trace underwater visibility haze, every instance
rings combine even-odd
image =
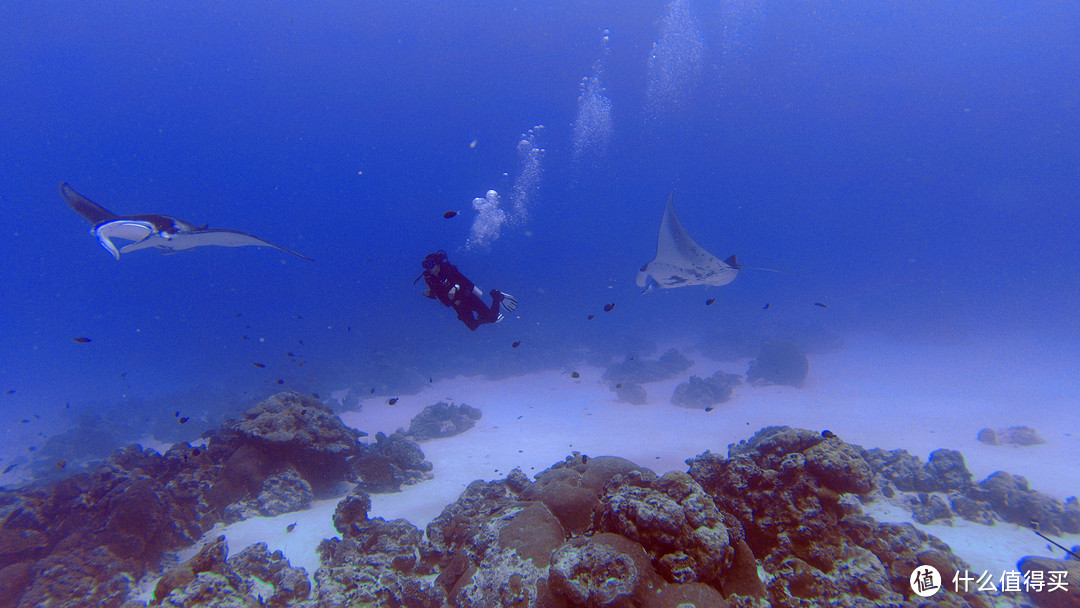
[[[1071,3],[693,0],[550,2],[224,2],[189,4],[13,0],[0,5],[0,254],[4,259],[0,309],[0,485],[12,491],[92,468],[122,445],[194,442],[271,395],[290,390],[344,411],[369,409],[409,394],[433,404],[442,394],[423,395],[440,381],[507,382],[550,371],[562,381],[676,348],[696,365],[678,378],[736,371],[732,405],[755,389],[753,362],[764,342],[781,338],[808,356],[809,368],[780,399],[793,403],[826,386],[842,399],[878,376],[889,401],[861,400],[852,428],[899,415],[900,393],[938,382],[944,421],[970,419],[981,411],[966,386],[1001,387],[986,427],[1032,424],[1061,453],[1079,456],[1080,227],[1080,15]],[[423,296],[422,260],[439,249],[479,289],[486,304],[492,288],[514,295],[518,308],[471,332],[446,305]],[[963,449],[918,430],[875,448]],[[953,365],[928,380],[903,367],[923,353]],[[613,380],[602,389],[634,418],[637,398]],[[1075,470],[1043,491],[1064,501],[1080,482]],[[858,373],[838,364],[852,348],[869,348]],[[673,408],[664,392],[649,389],[646,407]],[[808,417],[770,422],[825,430]],[[540,395],[538,409],[577,408]],[[1030,463],[1032,446],[1000,457]],[[678,211],[675,230],[664,213],[670,197]],[[647,264],[662,289],[644,289]],[[71,201],[80,194],[108,215]],[[742,439],[759,431],[738,421]]]

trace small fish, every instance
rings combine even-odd
[[[615,306],[615,303],[610,303],[604,306],[604,310],[605,312],[609,312],[613,310]]]
[[[814,305],[823,308],[827,308],[829,307],[825,304],[820,302],[815,302]]]
[[[4,474],[11,472],[14,469],[19,465],[15,464],[11,464],[4,468],[5,469],[1,472]]]
[[[832,431],[828,430],[822,430],[821,434],[823,438],[835,438],[836,436]]]
[[[516,348],[520,346],[521,342],[522,341],[516,341],[512,343],[512,348]]]
[[[196,448],[197,449],[193,449],[191,455],[194,457],[196,457],[200,455],[200,450]]]
[[[295,528],[297,524],[296,522],[293,523],[286,526],[286,533],[291,533]]]
[[[298,339],[298,344],[301,345],[303,345],[303,341],[301,338],[299,341]]]
[[[375,392],[375,388],[371,388],[370,390],[370,394],[374,394]]]
[[[710,298],[706,300],[706,305],[712,305],[716,300],[716,298]]]
[[[616,389],[621,389],[623,386],[623,384],[621,383],[617,383],[615,386]]]
[[[312,397],[316,399],[321,399],[318,393],[312,393]]]
[[[518,415],[517,420],[519,420],[523,418],[523,415],[519,416]]]
[[[347,328],[347,332],[351,332],[351,326],[348,326]]]
[[[5,392],[6,395],[11,395],[15,393],[16,391],[15,389],[11,389]]]
[[[81,337],[76,337],[78,338],[73,338],[72,340],[77,343],[87,343],[91,342],[91,338]]]
[[[252,363],[253,366],[261,369],[266,367],[264,364],[260,363]]]
[[[181,412],[178,411],[174,412],[174,417],[178,418],[180,413]]]
[[[570,373],[571,378],[576,379],[578,379],[582,376],[576,371],[574,371]]]
[[[705,408],[705,412],[709,412],[713,411],[714,408],[711,406]]]
[[[239,312],[234,314],[235,317],[239,317],[242,316],[242,313]]]
[[[67,464],[67,460],[61,460],[56,464],[56,468],[59,470],[65,468]]]
[[[32,452],[36,451],[37,447],[35,446],[31,446],[26,449],[31,452]]]
[[[283,379],[279,379],[275,382],[279,385],[285,384],[284,383]]]
[[[299,319],[303,319],[302,315],[298,314],[294,316],[296,317],[294,318]]]
[[[595,318],[595,314],[591,314],[587,316],[588,321],[589,320],[593,320]]]
[[[295,357],[294,353],[290,351],[285,354],[289,357]]]
[[[28,419],[22,419],[20,423],[27,424],[31,421]]]
[[[180,424],[185,424],[189,419],[189,417],[182,417],[178,420]]]
[[[395,397],[394,398],[390,398],[388,401],[388,405],[395,405],[398,401],[399,398]]]
[[[308,410],[305,407],[301,412],[302,415],[307,415]]]
[[[770,303],[766,303],[763,307],[763,309],[768,310],[770,307]]]
[[[429,384],[433,383],[433,381],[432,377],[429,377]]]
[[[244,340],[249,340],[249,337],[246,335],[242,335],[241,339]]]
[[[444,219],[450,219],[458,215],[458,211],[448,211],[443,214]]]

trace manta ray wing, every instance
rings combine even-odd
[[[120,253],[137,249],[154,246],[153,239],[157,236],[158,232],[153,224],[147,221],[124,219],[118,219],[103,222],[95,226],[92,231],[101,245],[113,255],[118,261]],[[116,238],[133,242],[118,249],[111,239]]]
[[[74,191],[65,181],[60,184],[61,194],[70,207],[85,219],[95,226],[105,222],[117,219],[119,216],[105,209]]]
[[[255,246],[272,247],[307,260],[311,258],[244,232],[226,229],[207,229],[197,228],[193,230],[181,231],[171,234],[156,235],[151,239],[126,245],[118,250],[122,253],[151,246],[172,251],[179,251],[204,246],[241,247],[246,246]]]
[[[638,272],[636,283],[640,288],[648,288],[650,278],[659,288],[669,288],[694,285],[704,285],[723,286],[734,280],[738,273],[739,269],[720,260],[708,252],[694,241],[685,230],[678,218],[675,210],[674,193],[669,197],[660,228],[656,257]]]

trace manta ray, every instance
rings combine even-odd
[[[722,261],[705,250],[691,238],[677,217],[673,192],[668,200],[660,227],[656,256],[652,261],[641,267],[637,275],[636,283],[646,294],[654,288],[670,288],[697,285],[723,286],[734,280],[742,268],[751,268],[739,264],[734,254]]]
[[[226,229],[210,229],[206,225],[198,226],[173,217],[156,214],[121,216],[111,212],[77,193],[65,182],[60,185],[61,193],[71,208],[92,224],[91,231],[103,247],[119,260],[120,254],[152,247],[172,252],[203,246],[222,246],[226,247],[257,246],[272,247],[307,260],[311,258],[243,232]],[[117,248],[112,239],[120,239],[131,242]]]

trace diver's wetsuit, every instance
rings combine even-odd
[[[445,305],[454,309],[458,317],[470,330],[475,330],[480,324],[497,322],[499,316],[500,304],[503,300],[503,294],[496,290],[492,291],[492,303],[490,307],[483,302],[477,293],[479,291],[469,279],[460,273],[456,266],[448,262],[444,255],[440,258],[436,258],[430,268],[424,268],[423,277],[429,289],[423,295],[433,299],[437,299]]]

